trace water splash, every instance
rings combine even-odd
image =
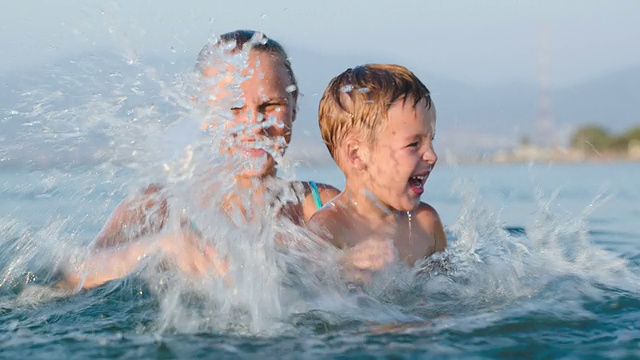
[[[315,306],[320,294],[340,299],[345,291],[335,273],[327,277],[318,276],[336,251],[308,236],[302,236],[298,227],[285,221],[274,221],[287,205],[300,197],[304,188],[274,179],[266,193],[237,192],[233,176],[265,159],[249,159],[222,151],[231,135],[280,125],[274,117],[250,125],[226,126],[233,118],[230,109],[244,105],[240,84],[247,79],[248,55],[246,51],[232,52],[212,41],[205,66],[216,69],[212,76],[186,75],[164,76],[154,68],[139,62],[106,72],[96,57],[80,61],[82,73],[68,73],[61,69],[52,70],[61,81],[46,86],[34,85],[35,90],[23,91],[17,106],[11,112],[11,121],[20,124],[18,135],[36,146],[49,143],[55,150],[42,146],[37,179],[54,200],[71,199],[82,205],[75,210],[61,209],[58,215],[47,214],[43,225],[8,226],[2,232],[2,241],[8,241],[0,258],[4,276],[0,288],[11,288],[10,293],[20,292],[22,297],[44,299],[35,295],[33,284],[53,286],[67,266],[72,267],[90,251],[91,240],[107,214],[121,198],[135,195],[149,184],[161,183],[171,211],[165,227],[166,231],[182,229],[186,221],[194,225],[205,241],[216,246],[221,255],[229,259],[229,282],[216,276],[193,279],[171,270],[158,256],[146,259],[134,276],[143,279],[148,288],[139,294],[151,293],[158,303],[158,313],[151,331],[164,332],[230,331],[254,334],[280,332],[292,314],[308,311]],[[258,140],[254,146],[264,150],[280,164],[284,138]],[[78,148],[78,164],[59,173],[49,167],[68,163],[67,153]],[[223,207],[229,193],[236,194],[245,211]],[[22,152],[29,143],[16,142],[15,153]],[[57,181],[69,171],[70,182]],[[113,282],[127,287],[127,279]],[[23,234],[11,234],[19,228],[26,229]],[[264,43],[265,38],[256,38],[256,43]],[[284,250],[281,241],[290,244]],[[139,229],[126,229],[136,234]]]
[[[233,174],[255,165],[254,161],[221,153],[219,149],[230,133],[223,125],[232,118],[229,109],[244,105],[239,84],[246,79],[247,53],[228,54],[213,45],[208,66],[217,67],[218,75],[202,77],[193,74],[169,76],[138,61],[123,67],[107,66],[97,57],[76,61],[74,70],[52,69],[56,81],[19,90],[15,105],[4,111],[8,123],[17,123],[17,141],[4,149],[3,159],[27,160],[27,152],[36,182],[6,184],[9,191],[20,197],[46,196],[53,200],[71,199],[78,209],[48,209],[43,224],[19,223],[10,218],[0,220],[1,296],[23,294],[20,301],[3,302],[0,307],[35,306],[48,297],[24,290],[31,284],[50,285],[56,282],[58,270],[88,251],[88,244],[108,213],[121,198],[134,195],[150,183],[163,182],[172,211],[166,230],[181,229],[187,217],[210,243],[230,259],[229,282],[214,276],[192,280],[166,268],[158,258],[150,258],[134,276],[144,280],[144,287],[122,279],[92,292],[86,301],[93,306],[113,295],[140,289],[139,296],[147,301],[149,296],[155,300],[151,325],[145,322],[144,331],[190,333],[206,331],[272,335],[319,323],[329,327],[355,322],[430,322],[433,331],[451,328],[467,331],[484,328],[511,316],[548,310],[553,314],[574,319],[592,316],[583,301],[603,296],[603,288],[614,288],[636,294],[640,286],[634,267],[616,254],[597,248],[589,238],[587,217],[603,200],[598,198],[581,215],[557,214],[550,205],[555,197],[536,190],[536,209],[529,226],[518,235],[506,230],[499,212],[485,205],[480,191],[461,190],[464,202],[456,223],[450,227],[450,248],[411,269],[398,263],[375,276],[374,282],[355,294],[343,281],[335,264],[340,253],[286,221],[272,221],[288,201],[294,201],[302,191],[276,180],[258,204],[251,192],[239,194],[239,202],[246,205],[246,212],[220,210],[226,195],[234,190]],[[255,144],[282,163],[282,138]],[[231,128],[230,132],[241,133],[276,124],[274,119],[265,119],[253,125]],[[52,170],[57,164],[68,164]]]
[[[578,321],[597,317],[590,309],[591,304],[609,296],[611,290],[637,294],[640,290],[640,278],[636,272],[637,267],[615,253],[601,249],[590,240],[587,220],[590,213],[608,199],[604,194],[598,195],[580,215],[552,211],[550,204],[556,203],[555,195],[547,195],[537,187],[535,211],[528,226],[517,231],[509,231],[500,219],[500,212],[490,207],[472,183],[461,181],[464,202],[457,221],[450,229],[453,240],[445,252],[436,254],[415,266],[417,291],[428,303],[415,303],[413,309],[424,316],[438,318],[444,314],[454,315],[455,320],[435,320],[435,329],[451,328],[464,331],[474,331],[502,323],[511,318],[529,318],[543,315],[548,318]],[[487,309],[495,315],[487,318]]]

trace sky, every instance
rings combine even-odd
[[[549,0],[527,1],[508,0],[462,1],[399,0],[389,1],[363,0],[279,1],[239,0],[232,1],[200,0],[175,0],[137,1],[28,0],[6,2],[0,14],[0,73],[26,70],[85,53],[107,50],[127,56],[186,56],[194,58],[204,43],[214,35],[239,28],[262,30],[288,47],[305,48],[331,55],[368,54],[411,67],[418,66],[442,77],[480,86],[538,81],[539,49],[545,49],[550,61],[550,75],[553,87],[567,86],[640,64],[640,1],[630,0]]]

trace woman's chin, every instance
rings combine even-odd
[[[275,173],[275,163],[271,157],[268,157],[268,159],[260,159],[263,161],[253,161],[245,163],[245,168],[238,170],[237,177],[242,178],[260,178],[276,174]]]
[[[260,171],[250,170],[246,170],[248,171],[239,172],[237,175],[238,178],[261,178],[266,176],[267,174],[266,172]]]
[[[274,175],[276,171],[275,168],[276,164],[274,158],[266,151],[262,149],[254,149],[237,146],[225,149],[225,153],[229,155],[232,160],[238,165],[235,168],[234,174],[236,178],[259,178]]]

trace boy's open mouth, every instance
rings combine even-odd
[[[418,196],[422,194],[424,191],[424,184],[426,180],[428,175],[417,175],[419,176],[414,176],[410,177],[408,182],[410,186],[410,187]]]

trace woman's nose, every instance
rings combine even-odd
[[[256,109],[250,109],[247,116],[248,122],[250,128],[253,133],[259,134],[264,132],[264,116],[261,112]]]
[[[246,106],[242,111],[237,114],[236,118],[236,122],[245,126],[244,132],[249,133],[253,133],[258,134],[264,132],[263,125],[264,115],[256,109],[252,109]]]

